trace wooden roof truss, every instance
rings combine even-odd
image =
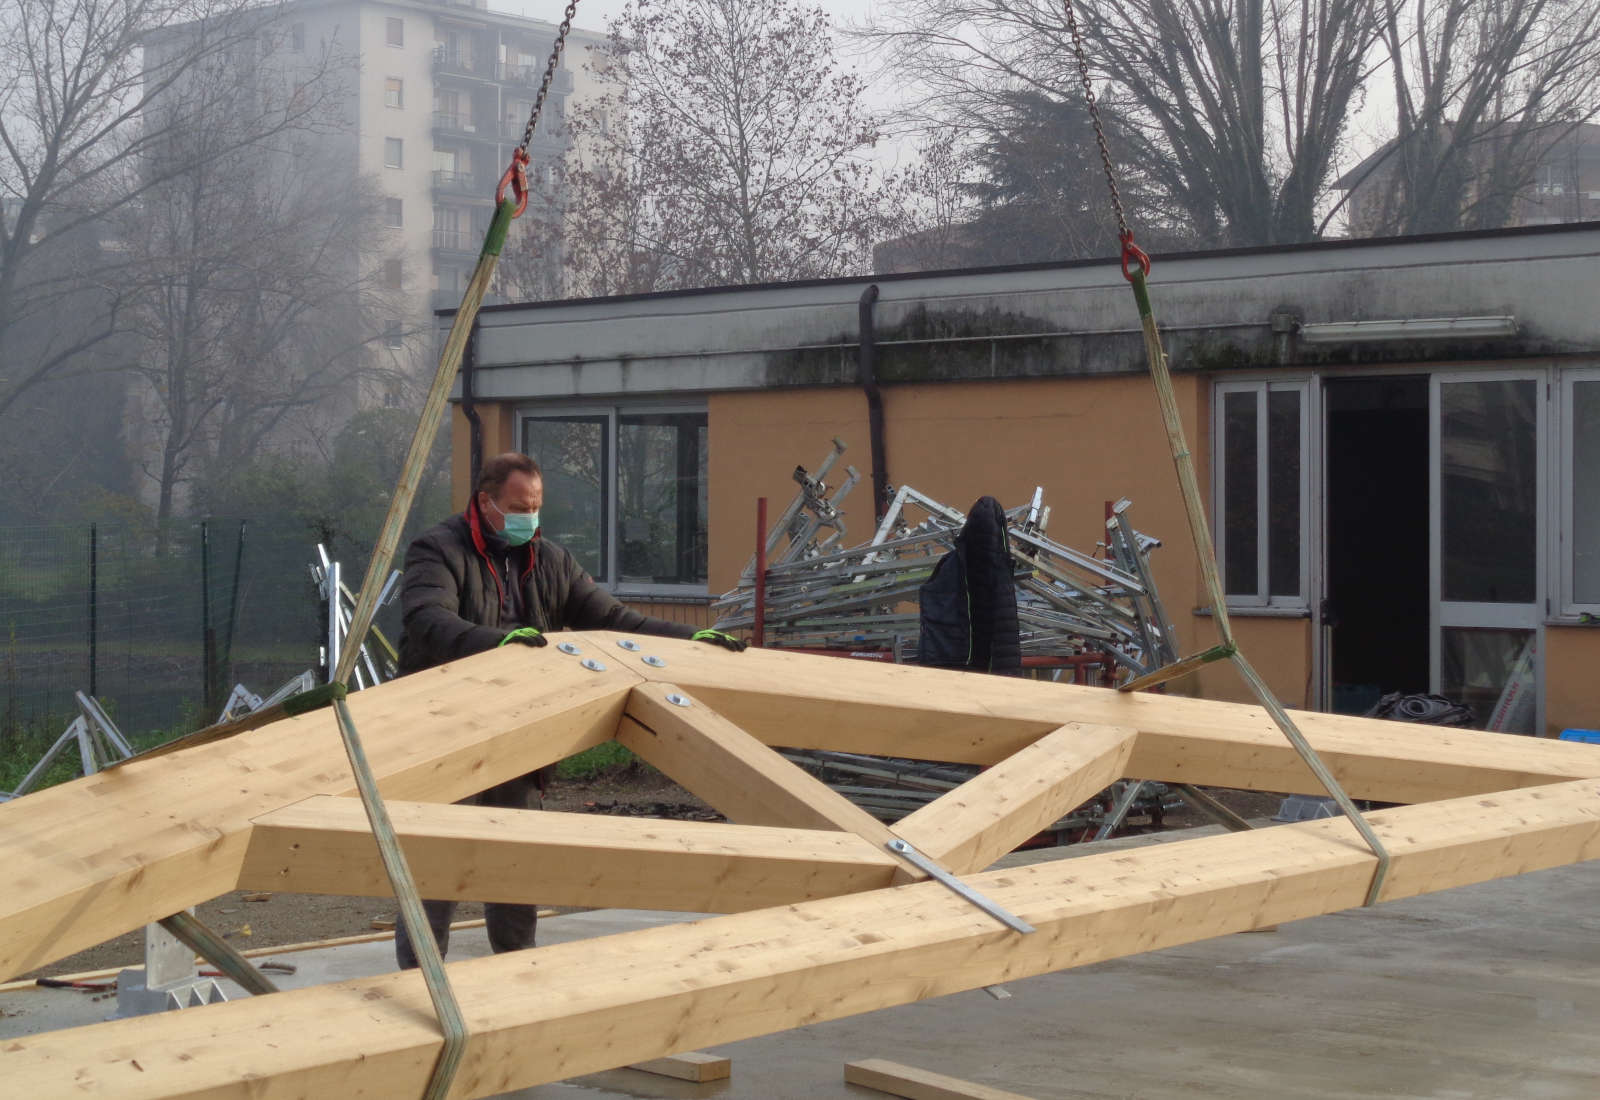
[[[512,646],[362,692],[348,701],[423,896],[727,914],[687,923],[447,965],[470,1035],[452,1096],[481,1096],[848,1015],[1361,905],[1374,878],[1377,857],[1344,817],[987,871],[995,859],[1119,777],[1321,794],[1321,786],[1260,707],[753,650],[739,655],[696,643],[595,633],[568,635],[581,654]],[[323,710],[41,792],[0,807],[0,840],[11,884],[0,903],[0,979],[18,974],[235,888],[388,896],[389,888],[331,714]],[[0,1047],[0,1072],[16,1095],[200,1096],[421,1095],[443,1044],[420,975],[408,971],[18,1039]],[[1406,804],[1367,816],[1391,858],[1380,901],[1600,857],[1600,748],[1576,744],[1308,713],[1295,716],[1316,752],[1351,797]],[[680,822],[456,806],[453,800],[614,738],[726,814],[731,823]],[[986,771],[889,828],[778,755],[773,744],[988,765]],[[1021,934],[889,849],[899,839],[1035,930]]]

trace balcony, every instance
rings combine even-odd
[[[521,64],[501,62],[496,65],[496,78],[498,82],[536,89],[542,80],[546,64]],[[563,95],[571,93],[574,81],[571,70],[558,68],[553,77],[550,91],[550,95]]]
[[[454,52],[445,47],[436,47],[433,53],[433,70],[435,74],[458,76],[481,81],[493,81],[495,77],[495,65],[487,60],[480,60],[467,51]]]
[[[469,198],[490,198],[490,181],[480,180],[474,173],[454,170],[434,170],[432,174],[433,189],[437,194]]]
[[[483,233],[464,230],[434,229],[432,235],[432,248],[437,253],[462,257],[475,256],[481,249],[483,242]]]
[[[434,112],[432,121],[433,129],[436,135],[457,138],[475,138],[493,142],[495,138],[492,125],[481,126],[470,115],[440,112]]]

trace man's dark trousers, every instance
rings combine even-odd
[[[484,911],[489,942],[494,953],[520,950],[534,946],[537,920],[537,905],[486,902]],[[528,775],[508,781],[464,800],[457,804],[519,809],[535,809],[539,803],[538,785],[534,776]],[[447,951],[450,924],[458,903],[448,900],[423,900],[423,908],[442,956]],[[396,923],[395,945],[398,964],[403,969],[417,968],[418,962],[402,917]]]

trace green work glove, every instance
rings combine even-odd
[[[739,652],[747,649],[747,644],[743,641],[726,633],[712,629],[705,629],[697,632],[690,636],[692,640],[718,645],[735,652]]]
[[[547,638],[538,630],[529,626],[511,631],[498,643],[498,647],[502,647],[508,644],[515,643],[536,647],[542,647],[547,645]]]

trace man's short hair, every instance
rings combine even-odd
[[[492,497],[496,497],[511,475],[518,472],[534,477],[542,477],[540,467],[532,457],[516,452],[508,452],[496,456],[483,463],[477,483],[477,491],[488,493]]]

